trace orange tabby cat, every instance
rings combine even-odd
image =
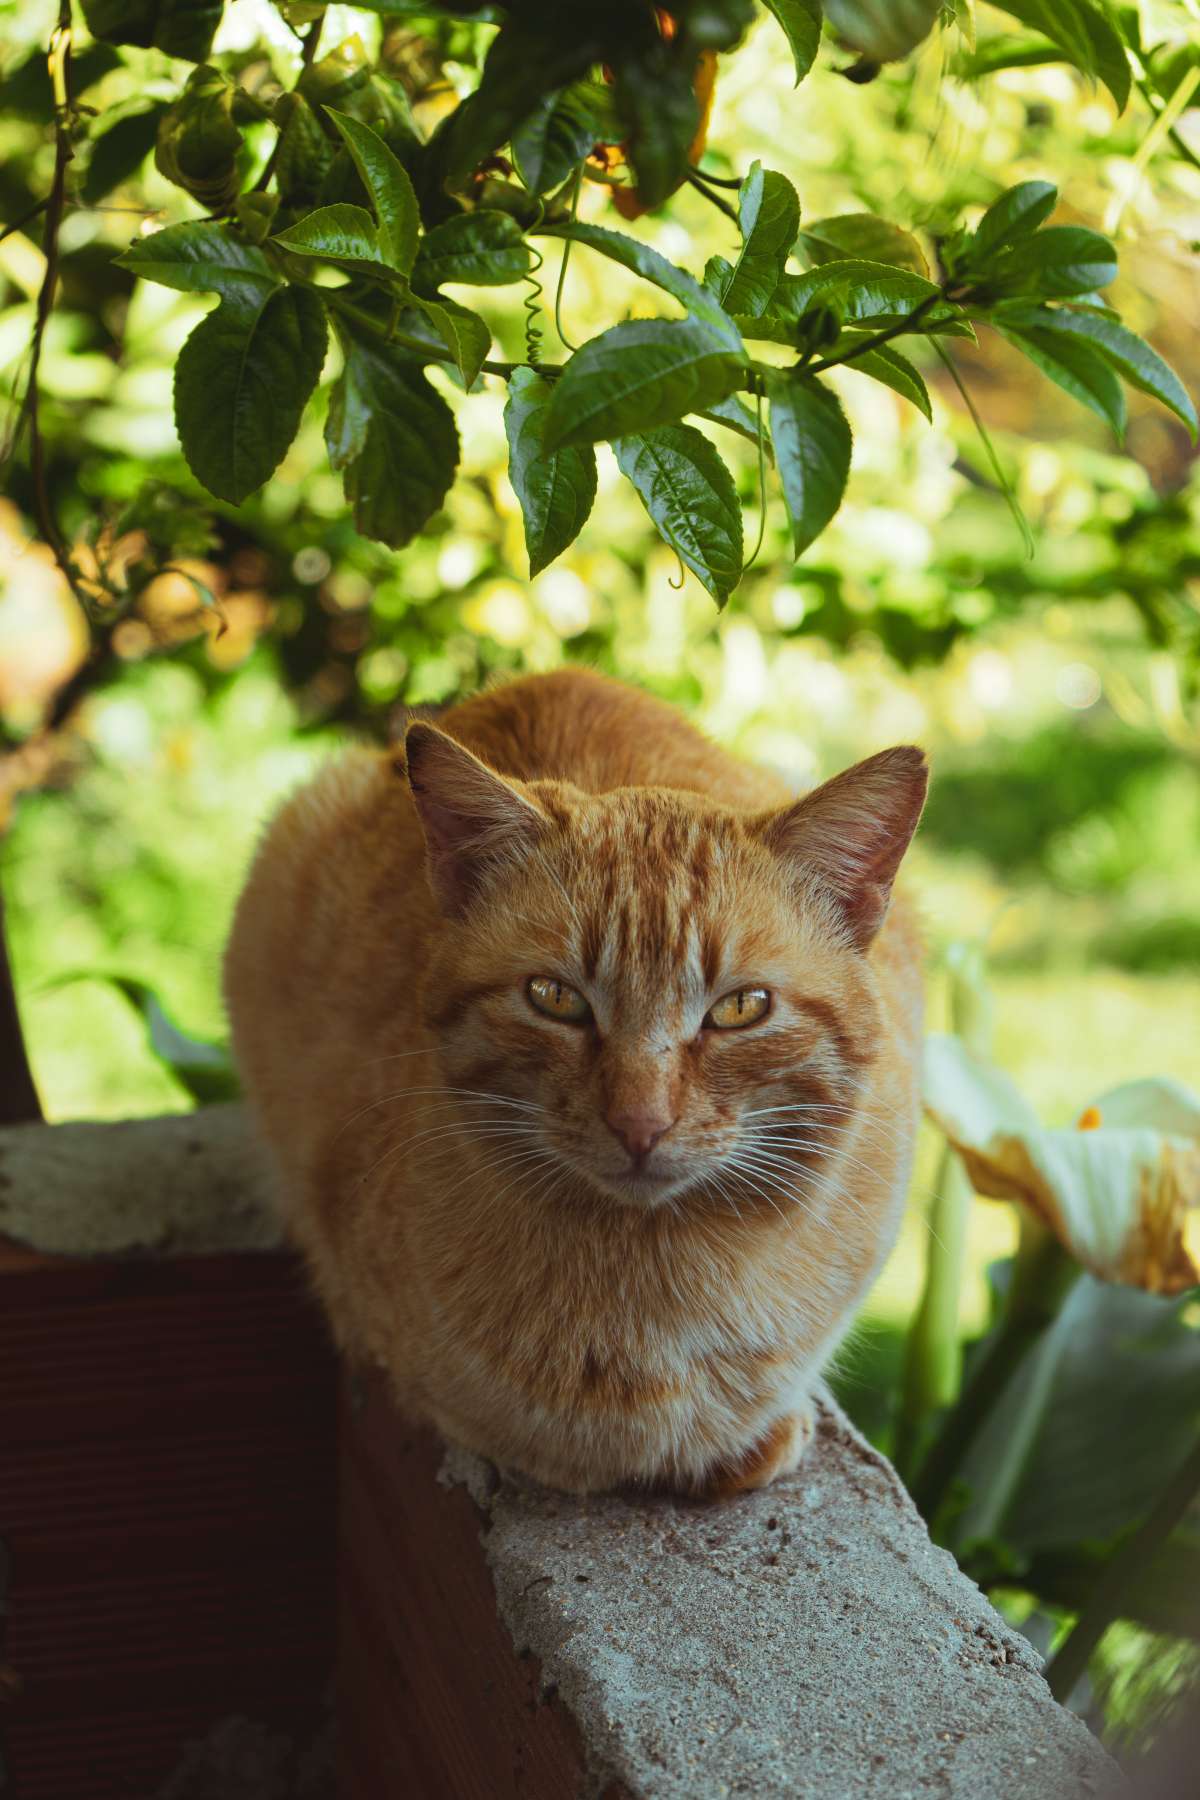
[[[713,1493],[762,1484],[796,1466],[811,1432],[811,1390],[893,1239],[909,1175],[916,1118],[921,999],[917,937],[889,890],[924,804],[925,758],[909,746],[873,756],[796,802],[774,778],[715,749],[666,704],[575,670],[513,681],[408,730],[404,754],[355,751],[333,764],[281,811],[262,845],[237,914],[225,972],[238,1061],[263,1132],[278,1164],[289,1226],[305,1250],[343,1348],[386,1369],[402,1406],[465,1445],[554,1485],[585,1491],[635,1481]]]

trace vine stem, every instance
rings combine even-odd
[[[312,24],[302,40],[300,78],[311,67],[315,59],[325,16],[323,12]],[[253,191],[262,192],[267,188],[275,172],[282,144],[283,130],[277,128],[276,139],[267,162],[254,185]]]
[[[1200,169],[1200,156],[1187,142],[1180,132],[1176,123],[1172,121],[1167,128],[1166,134],[1179,155],[1194,168]],[[1142,75],[1135,77],[1135,85],[1152,114],[1158,119],[1168,108],[1152,88],[1147,78]]]
[[[818,374],[836,366],[851,362],[862,355],[883,345],[898,336],[913,332],[918,322],[938,304],[947,301],[951,296],[944,290],[939,288],[922,299],[903,319],[839,353],[825,358],[809,366],[807,373]]]
[[[693,169],[689,169],[685,178],[690,185],[735,224],[739,223],[738,213],[734,207],[720,195],[707,186],[704,178]]]
[[[44,539],[77,600],[90,616],[92,596],[84,589],[57,524],[47,486],[44,445],[40,427],[40,366],[46,330],[55,300],[59,269],[59,235],[65,211],[67,169],[74,155],[70,135],[70,63],[72,27],[71,0],[60,0],[59,15],[49,48],[49,64],[54,98],[55,162],[50,191],[46,199],[42,246],[46,266],[37,299],[27,382],[12,447],[16,449],[23,423],[28,422],[35,519]]]
[[[1106,1567],[1076,1623],[1043,1672],[1053,1696],[1064,1703],[1084,1673],[1092,1654],[1109,1626],[1118,1616],[1130,1588],[1200,1495],[1200,1443],[1199,1439],[1145,1520]]]
[[[0,230],[0,243],[10,236],[22,230],[45,210],[48,204],[48,197],[43,197],[28,208],[23,214]]]

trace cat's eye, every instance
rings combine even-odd
[[[526,991],[530,1002],[536,1010],[551,1018],[570,1023],[584,1023],[592,1018],[591,1008],[583,995],[569,985],[550,977],[534,977],[528,981]]]
[[[705,1027],[716,1029],[738,1029],[760,1022],[767,1014],[770,1008],[770,995],[767,989],[754,987],[736,989],[722,997],[710,1010],[703,1022]]]

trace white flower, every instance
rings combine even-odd
[[[1096,1277],[1170,1295],[1200,1283],[1200,1274],[1185,1241],[1188,1208],[1200,1204],[1200,1099],[1180,1083],[1165,1079],[1136,1081],[1113,1089],[1084,1109],[1076,1129],[1045,1129],[1016,1085],[1005,1075],[974,1056],[956,1036],[934,1036],[926,1041],[925,1109],[961,1157],[976,1191],[990,1197],[1016,1200],[1030,1207],[1077,1260]]]

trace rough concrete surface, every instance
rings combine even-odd
[[[581,1724],[593,1795],[615,1778],[640,1800],[713,1800],[741,1794],[759,1800],[905,1800],[934,1795],[974,1800],[1070,1800],[1114,1791],[1115,1769],[1083,1724],[1054,1703],[1038,1672],[1039,1659],[929,1537],[893,1470],[827,1400],[821,1407],[817,1438],[803,1469],[777,1486],[710,1507],[661,1497],[565,1496],[505,1477],[459,1450],[449,1454],[442,1479],[465,1481],[485,1516],[485,1545],[503,1615],[518,1650],[540,1659],[544,1687],[556,1689]]]
[[[50,1254],[96,1256],[149,1251],[175,1255],[275,1247],[281,1234],[269,1200],[269,1175],[249,1131],[245,1110],[239,1105],[222,1105],[194,1115],[172,1115],[113,1123],[31,1124],[0,1130],[0,1234]]]

